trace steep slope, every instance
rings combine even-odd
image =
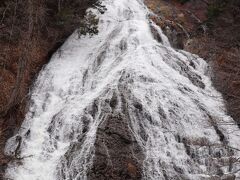
[[[228,112],[239,125],[240,119],[239,120],[240,111],[240,99],[238,98],[240,95],[240,74],[238,73],[240,69],[239,63],[240,45],[240,0],[189,0],[185,1],[177,0],[145,0],[146,5],[154,12],[153,18],[156,23],[161,27],[168,37],[173,47],[181,48],[185,50],[198,55],[206,60],[211,65],[213,73],[212,81],[217,90],[221,92],[224,98]]]
[[[18,134],[10,139],[6,147],[6,153],[15,157],[16,161],[9,164],[5,178],[20,180],[89,179],[199,179],[240,178],[238,171],[240,167],[237,163],[240,132],[232,119],[226,115],[221,95],[212,86],[208,75],[208,65],[200,58],[187,52],[174,50],[169,44],[166,38],[158,27],[147,18],[148,10],[140,0],[104,0],[104,4],[108,10],[103,14],[99,14],[99,34],[91,37],[86,36],[79,39],[76,31],[52,58],[50,62],[41,72],[36,82],[32,95],[30,108],[25,120]]]
[[[30,97],[29,89],[32,89],[33,82],[41,69],[49,60],[52,55],[77,28],[85,27],[82,33],[86,33],[86,31],[93,33],[94,25],[92,29],[88,28],[85,13],[89,7],[94,7],[103,10],[98,0],[66,0],[62,1],[58,0],[0,0],[0,12],[1,16],[0,25],[0,106],[0,179],[3,179],[4,172],[11,157],[4,155],[4,148],[7,140],[14,135],[21,125],[24,119]],[[90,24],[94,24],[93,20]]]

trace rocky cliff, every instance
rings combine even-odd
[[[183,49],[199,55],[208,61],[213,70],[212,79],[216,88],[223,94],[229,114],[239,123],[239,109],[240,103],[239,98],[240,94],[239,71],[240,35],[239,37],[240,27],[240,0],[234,0],[227,1],[221,0],[218,1],[214,0],[202,0],[198,1],[194,0],[182,1],[177,0],[167,1],[161,0],[157,1],[153,0],[145,0],[146,3],[153,12],[152,19],[162,28],[169,39],[173,47]]]
[[[1,93],[0,102],[0,180],[8,162],[11,158],[4,155],[3,150],[7,139],[13,135],[19,128],[25,116],[29,102],[29,93],[32,89],[32,85],[39,72],[48,61],[54,52],[63,44],[67,37],[77,29],[82,29],[83,33],[89,30],[94,30],[95,26],[91,29],[87,24],[88,23],[84,17],[86,13],[86,9],[90,7],[97,7],[101,8],[99,2],[94,0],[80,1],[63,1],[53,0],[49,1],[37,0],[31,1],[19,0],[15,1],[11,0],[2,0],[0,3],[0,95]]]
[[[135,0],[123,0],[119,1],[103,1],[106,10],[103,14],[98,11],[94,12],[99,20],[98,34],[92,36],[87,34],[79,38],[78,32],[74,33],[54,55],[49,63],[40,73],[35,83],[31,96],[29,110],[21,127],[16,135],[9,139],[5,150],[5,154],[17,158],[9,163],[5,176],[6,178],[23,180],[32,179],[94,179],[210,179],[235,179],[240,177],[238,160],[239,156],[239,128],[232,118],[226,114],[222,97],[214,88],[209,77],[210,69],[206,62],[197,56],[187,52],[176,49],[184,46],[174,42],[175,36],[171,31],[167,32],[168,26],[162,29],[170,36],[170,43],[160,27],[155,24],[154,14],[149,11],[143,2]],[[187,36],[188,33],[183,26],[178,24]]]
[[[210,76],[224,96],[228,103],[228,108],[233,117],[237,117],[238,95],[238,73],[238,34],[229,32],[238,32],[238,1],[229,2],[209,1],[162,1],[146,0],[145,3],[153,12],[148,11],[145,5],[138,0],[105,1],[106,12],[99,11],[94,13],[99,17],[99,29],[92,28],[90,32],[100,32],[93,36],[85,34],[80,38],[77,30],[55,54],[48,65],[42,70],[34,84],[31,96],[28,112],[24,121],[16,135],[9,139],[6,148],[6,153],[12,160],[9,164],[5,177],[12,179],[132,179],[235,179],[239,178],[238,145],[239,130],[232,118],[226,114],[222,97],[212,86]],[[12,133],[16,126],[16,112],[8,111],[3,117],[6,126]],[[213,68],[213,74],[209,74],[209,68],[202,58],[178,49],[183,49],[200,55],[210,62]],[[20,126],[22,117],[17,121]],[[230,24],[234,27],[222,27]],[[220,37],[219,32],[226,34]],[[18,106],[24,108],[24,103]]]

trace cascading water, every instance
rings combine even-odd
[[[10,164],[6,172],[6,178],[17,180],[55,180],[110,179],[150,179],[154,180],[167,179],[189,179],[194,180],[203,179],[240,178],[238,161],[239,153],[237,149],[240,145],[240,131],[231,118],[225,114],[224,104],[221,95],[212,87],[211,82],[207,75],[208,67],[204,60],[189,53],[171,48],[167,39],[156,25],[147,18],[148,11],[141,0],[103,0],[107,10],[104,14],[98,14],[99,20],[99,35],[81,37],[79,40],[77,32],[73,34],[61,48],[61,53],[55,53],[50,62],[40,73],[33,90],[29,109],[24,122],[17,135],[9,139],[6,148],[6,153],[15,156],[16,160]],[[153,28],[158,38],[151,33]]]

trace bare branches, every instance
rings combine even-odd
[[[31,45],[31,40],[34,26],[33,17],[33,5],[32,0],[28,0],[28,6],[27,10],[28,18],[28,30],[25,36],[25,39],[22,48],[22,52],[19,58],[18,63],[18,67],[16,79],[15,84],[12,91],[10,98],[6,106],[0,111],[0,115],[3,116],[5,116],[9,111],[9,110],[17,104],[19,103],[19,95],[22,83],[26,69],[27,64]],[[16,3],[14,15],[15,17],[13,18],[16,18],[16,9],[18,5],[17,4],[17,0]],[[12,32],[13,30],[14,22],[12,26]]]
[[[6,13],[6,12],[9,7],[9,3],[3,12],[2,17],[2,18],[0,22],[0,24],[2,24],[4,20]]]

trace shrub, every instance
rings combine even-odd
[[[189,1],[190,0],[177,0],[182,4],[183,4]]]
[[[98,33],[98,24],[99,20],[90,10],[87,15],[85,17],[80,23],[80,27],[77,31],[80,38],[82,35],[86,35],[89,34],[91,36]]]
[[[225,5],[226,7],[227,2],[224,0],[218,0],[220,1],[216,1],[215,3],[209,5],[207,11],[208,20],[209,18],[210,20],[219,16],[221,12],[223,12]]]

